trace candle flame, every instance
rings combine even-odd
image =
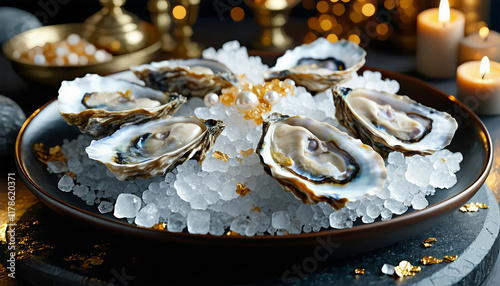
[[[441,23],[445,23],[450,21],[450,8],[449,1],[447,0],[442,0],[440,1],[439,10],[439,22]]]
[[[486,56],[484,56],[481,61],[480,67],[480,71],[479,72],[482,79],[487,79],[490,72],[490,62],[488,57]]]
[[[489,28],[487,27],[483,27],[479,30],[479,34],[481,38],[486,40],[489,34]]]

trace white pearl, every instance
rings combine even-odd
[[[280,100],[280,96],[279,93],[273,90],[269,90],[265,95],[264,98],[269,104],[273,105],[277,104]]]
[[[256,108],[258,106],[259,102],[258,98],[253,92],[249,91],[244,91],[237,95],[235,99],[235,106],[237,110],[241,113],[246,113],[246,112]]]
[[[291,87],[295,87],[296,85],[295,81],[291,79],[285,79],[284,82],[289,84]]]
[[[216,104],[219,100],[219,96],[217,94],[213,93],[209,93],[205,95],[204,100],[205,106],[210,107]]]

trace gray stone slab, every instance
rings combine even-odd
[[[467,213],[457,211],[453,213],[442,223],[415,237],[401,242],[389,247],[368,253],[365,255],[322,270],[312,274],[304,280],[296,281],[296,285],[423,285],[479,285],[491,271],[499,254],[500,211],[494,195],[485,184],[470,201],[485,203],[491,208]],[[421,266],[422,270],[416,276],[397,279],[381,273],[382,264],[396,265],[402,260],[406,260],[416,266]],[[441,259],[444,255],[459,255],[458,259],[451,263],[443,263],[424,266],[419,260],[425,256],[433,256]],[[422,242],[429,237],[434,237],[438,240],[429,248],[423,247]],[[353,271],[357,268],[365,268],[365,275],[356,275]]]

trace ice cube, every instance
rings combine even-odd
[[[59,181],[58,183],[58,187],[61,191],[66,192],[70,192],[74,186],[75,185],[73,180],[69,175],[65,174]]]
[[[186,226],[186,218],[182,215],[181,214],[176,212],[177,213],[173,213],[168,217],[167,226],[167,230],[171,232],[182,232],[183,230]]]
[[[57,174],[59,173],[63,173],[68,171],[68,168],[66,163],[62,161],[48,161],[47,165],[50,171]]]
[[[67,162],[67,166],[69,170],[70,171],[75,174],[78,175],[84,170],[82,163],[75,157],[70,157]]]
[[[210,214],[208,211],[200,210],[192,210],[188,212],[187,217],[187,225],[189,233],[196,234],[207,234],[209,230],[210,224]]]
[[[384,264],[381,269],[381,272],[384,274],[389,275],[393,275],[395,271],[395,266],[388,264]]]
[[[123,193],[118,196],[115,205],[114,212],[114,216],[118,218],[135,218],[138,213],[141,207],[142,201],[138,196],[131,194],[127,194]]]
[[[135,219],[135,223],[140,226],[147,227],[152,227],[159,222],[159,214],[158,209],[154,203],[150,203],[140,210]]]
[[[388,156],[387,160],[389,164],[397,165],[397,166],[405,164],[405,156],[400,152],[392,152],[388,154]]]
[[[99,205],[98,204],[98,209],[100,213],[105,214],[111,212],[113,209],[113,204],[111,202],[107,201],[101,201]]]
[[[273,228],[278,229],[282,229],[287,230],[290,226],[290,218],[288,212],[284,211],[277,211],[272,214],[272,218],[271,220]]]
[[[241,216],[237,216],[232,222],[230,228],[230,230],[242,235],[244,235],[246,230],[247,226],[251,221]]]

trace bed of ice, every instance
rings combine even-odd
[[[223,120],[228,126],[219,137],[202,165],[192,160],[178,166],[174,171],[152,179],[138,179],[131,181],[119,182],[103,164],[89,159],[84,150],[90,143],[91,137],[82,134],[75,140],[63,140],[62,149],[68,160],[66,165],[52,163],[47,166],[52,173],[74,172],[76,179],[64,174],[57,185],[62,192],[71,192],[90,205],[95,205],[101,213],[111,213],[115,216],[144,227],[151,227],[159,223],[166,223],[166,230],[173,232],[187,231],[196,234],[223,235],[229,230],[245,236],[264,235],[282,235],[315,232],[328,228],[350,228],[357,219],[369,224],[377,219],[386,220],[393,216],[405,213],[410,208],[417,210],[424,209],[428,204],[426,197],[432,195],[441,188],[451,188],[456,182],[456,173],[462,160],[462,153],[453,153],[445,149],[430,156],[419,156],[405,157],[399,152],[390,153],[386,163],[388,178],[384,187],[378,195],[347,203],[345,208],[335,212],[327,203],[303,204],[290,193],[286,192],[269,176],[264,173],[256,153],[244,157],[241,152],[256,148],[262,129],[251,120],[247,121],[235,108],[217,104],[210,108],[205,107],[201,98],[192,98],[175,114],[180,116],[195,115],[201,118],[211,118]],[[326,122],[345,131],[334,118],[335,110],[331,93],[325,92],[312,97],[303,87],[297,87],[293,96],[289,95],[272,108],[274,112],[291,115],[302,115]],[[263,82],[261,74],[268,68],[258,57],[249,57],[245,47],[241,47],[237,42],[228,42],[218,51],[212,48],[205,50],[202,57],[219,60],[238,74],[244,74],[255,83]],[[380,73],[367,71],[361,76],[357,76],[343,85],[351,87],[362,87],[396,93],[400,85],[394,80],[382,79]],[[236,192],[237,183],[243,184],[251,191],[243,196]],[[228,155],[229,159],[225,162],[212,156],[214,151],[219,151]]]

